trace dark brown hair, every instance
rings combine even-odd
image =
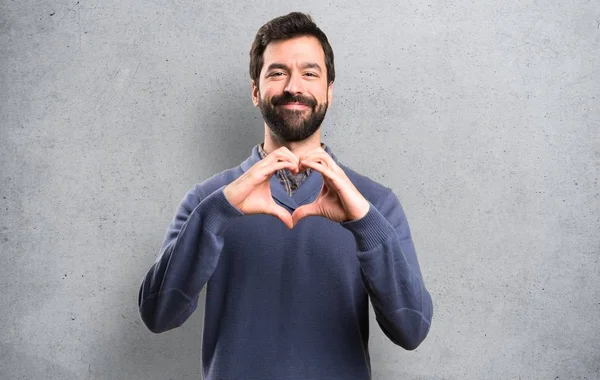
[[[295,37],[306,36],[312,36],[318,39],[324,51],[328,84],[334,81],[335,77],[334,60],[334,54],[326,36],[307,13],[293,12],[286,15],[275,18],[263,25],[258,31],[250,51],[250,61],[249,70],[250,76],[257,87],[259,83],[258,79],[264,63],[263,54],[268,44],[274,41],[287,40]]]

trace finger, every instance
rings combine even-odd
[[[286,161],[278,161],[270,163],[269,164],[262,168],[262,169],[267,175],[271,175],[279,170],[286,169],[290,170],[291,171],[296,170],[298,169],[298,165],[292,162]]]
[[[265,159],[265,164],[264,162],[265,167],[269,167],[269,168],[273,165],[282,162],[287,162],[291,164],[289,165],[284,168],[289,170],[295,175],[298,173],[299,169],[299,161],[296,157],[296,159],[291,158],[287,156],[275,156],[274,154],[274,156],[268,159],[269,160]]]
[[[270,159],[268,160],[284,161],[288,161],[294,163],[297,168],[299,164],[299,158],[294,154],[287,148],[285,147],[281,147],[270,154],[266,157]]]
[[[283,146],[273,151],[276,152],[288,155],[291,157],[291,156],[295,156],[287,147]]]
[[[288,229],[292,229],[294,225],[293,218],[292,220],[292,215],[284,208],[276,204],[274,204],[269,208],[268,213],[280,219],[288,228]]]
[[[300,162],[305,161],[310,161],[322,163],[333,170],[337,170],[339,167],[330,155],[326,151],[320,150],[322,151],[315,151],[304,156],[300,158]]]
[[[297,165],[288,161],[275,161],[271,162],[267,162],[263,163],[260,167],[257,167],[253,174],[256,182],[259,183],[265,182],[265,181],[270,179],[273,174],[279,170],[283,169],[287,169],[291,170],[295,168],[297,169]]]
[[[327,179],[334,181],[336,180],[336,174],[333,170],[323,163],[316,160],[301,160],[300,163],[300,168],[310,168],[319,172]]]
[[[354,187],[354,186],[345,174],[345,173],[340,167],[340,171],[335,171],[328,167],[322,163],[314,161],[301,161],[300,167],[307,167],[317,171],[322,174],[324,182],[330,190],[339,193]]]
[[[264,166],[270,165],[277,162],[288,162],[293,163],[298,166],[298,160],[294,155],[293,157],[289,155],[284,152],[276,151],[274,151],[266,156],[263,160],[259,162]]]
[[[300,220],[306,217],[311,216],[316,216],[320,215],[319,209],[317,205],[313,203],[310,204],[301,206],[296,209],[291,216],[293,221],[293,226],[297,225]]]

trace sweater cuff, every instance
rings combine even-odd
[[[369,210],[365,216],[358,220],[341,223],[342,227],[346,228],[354,235],[359,251],[364,252],[368,251],[378,246],[388,239],[390,235],[394,232],[394,229],[384,216],[378,211],[376,207],[371,204]]]
[[[205,228],[217,235],[223,234],[229,223],[233,218],[240,217],[244,215],[241,211],[234,206],[228,201],[223,192],[224,186],[223,186],[204,199],[197,207],[196,212],[198,212],[205,217],[204,223]]]

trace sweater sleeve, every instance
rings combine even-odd
[[[357,243],[357,254],[361,268],[362,278],[375,312],[377,321],[385,335],[394,343],[408,350],[412,350],[418,347],[428,334],[431,323],[433,310],[432,299],[424,284],[405,214],[395,194],[390,191],[383,198],[377,208],[372,203],[367,214],[359,220],[342,223],[343,226],[352,232]]]
[[[223,187],[204,198],[199,194],[200,190],[197,185],[185,195],[178,208],[175,216],[168,229],[167,234],[157,259],[145,276],[141,285],[138,298],[139,311],[142,319],[149,330],[155,333],[163,332],[177,327],[183,324],[196,308],[200,292],[211,276],[218,262],[223,245],[223,233],[232,219],[244,214],[229,203],[223,192]]]

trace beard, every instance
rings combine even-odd
[[[274,96],[269,100],[264,100],[259,97],[259,106],[261,113],[273,136],[278,140],[282,142],[296,142],[304,140],[313,135],[320,127],[325,117],[328,107],[328,102],[320,104],[314,98],[300,95],[295,96],[285,91],[282,95]],[[280,106],[290,103],[300,103],[309,107],[306,109],[287,109]]]

